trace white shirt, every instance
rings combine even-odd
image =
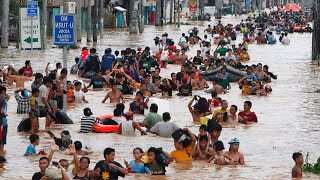
[[[162,121],[164,122],[159,122],[155,124],[156,125],[151,128],[151,132],[159,134],[160,137],[171,137],[172,133],[181,127],[178,126],[178,125],[173,122],[168,121],[166,122]]]
[[[126,121],[122,120],[123,122],[122,121],[121,126],[122,130],[121,128],[122,135],[127,136],[133,136],[135,135],[135,131],[132,124],[132,121]]]
[[[187,42],[185,37],[181,37],[180,39],[180,43],[186,43]]]
[[[283,37],[281,42],[286,45],[290,43],[290,39],[286,36]]]
[[[84,97],[85,97],[84,92],[80,90],[81,91],[74,91],[75,101],[75,103],[81,103],[82,102]]]
[[[42,84],[39,89],[40,93],[39,98],[38,96],[36,100],[38,104],[38,106],[42,106],[44,107],[45,105],[42,100],[42,97],[44,97],[48,100],[49,91],[50,89],[43,84]]]

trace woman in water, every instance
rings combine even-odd
[[[255,82],[255,86],[251,91],[251,95],[263,96],[267,96],[267,93],[265,89],[263,89],[262,84],[259,82]]]

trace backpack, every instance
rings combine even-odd
[[[233,40],[233,41],[237,39],[236,36],[237,35],[233,32],[232,34],[231,32],[230,38],[231,36],[231,40]]]
[[[98,59],[98,56],[96,55],[90,55],[89,59],[90,57],[90,59],[87,63],[86,65],[88,69],[92,70],[96,72],[98,72],[100,69],[100,63]]]

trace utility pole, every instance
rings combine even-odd
[[[42,24],[41,29],[42,27],[42,49],[46,49],[47,33],[47,14],[48,16],[47,11],[48,13],[47,8],[47,1],[45,0],[43,1],[42,2],[42,18],[41,18],[43,23]]]
[[[174,7],[174,0],[170,0],[170,20],[169,21],[171,25],[173,21]]]
[[[105,1],[101,0],[100,1],[99,10],[99,14],[100,28],[100,37],[102,40],[103,36],[104,22],[103,17],[104,19],[104,13],[103,2]]]
[[[319,1],[315,1],[314,4],[314,19],[313,23],[314,23],[312,35],[312,60],[319,60],[320,58],[320,24],[320,3]]]
[[[139,0],[131,0],[130,2],[129,11],[130,15],[129,24],[129,32],[132,34],[139,34],[139,8],[138,3],[139,5]]]
[[[1,34],[1,48],[8,48],[8,42],[9,44],[8,40],[9,32],[9,0],[3,0],[2,3],[3,8],[2,9],[1,29],[2,31]]]
[[[82,13],[81,8],[82,10],[82,3],[81,5],[82,0],[77,0],[76,4],[77,8],[76,10],[77,14],[76,14],[77,34],[77,41],[80,42],[81,42],[82,35],[81,22],[81,17]]]
[[[156,3],[156,13],[155,26],[161,26],[161,15],[162,17],[161,12],[161,1],[163,0],[157,0]]]
[[[88,19],[87,28],[87,42],[91,42],[91,38],[92,26],[92,18],[91,13],[92,15],[91,4],[91,0],[88,0],[87,11],[87,21]]]
[[[178,27],[180,27],[180,5],[179,0],[178,1],[177,11],[178,21]]]
[[[97,42],[97,21],[98,23],[97,18],[97,14],[98,6],[99,2],[98,1],[100,0],[96,0],[94,1],[93,12],[93,42]]]

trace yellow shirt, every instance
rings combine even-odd
[[[35,108],[38,109],[37,103],[36,102],[36,98],[33,96],[31,96],[30,99],[30,106],[31,108]]]
[[[193,148],[191,145],[189,146],[188,147],[181,150],[175,150],[171,152],[171,156],[175,159],[176,162],[183,162],[192,161],[192,154]]]
[[[214,111],[212,118],[215,119],[215,118],[219,112],[220,116],[221,115],[226,112],[229,112],[228,108],[227,110],[218,109]],[[217,120],[220,124],[223,120],[222,117],[218,118],[217,119]]]
[[[250,95],[251,93],[251,87],[248,85],[243,85],[242,90],[242,94],[245,95]]]

